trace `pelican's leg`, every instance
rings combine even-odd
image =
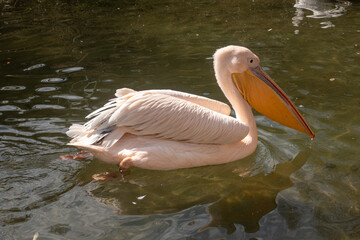
[[[120,172],[127,171],[133,164],[132,165],[132,161],[131,157],[127,157],[125,158],[120,162],[119,166],[119,170]]]
[[[117,172],[114,171],[110,172],[104,172],[99,174],[95,174],[91,177],[95,180],[102,181],[102,180],[106,180],[123,179],[125,175],[129,174],[130,169],[128,169],[132,166],[131,157],[127,157],[123,159],[118,166],[119,167],[119,171]]]

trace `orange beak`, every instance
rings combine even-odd
[[[284,92],[265,72],[259,65],[258,67],[249,69],[241,73],[233,73],[232,76],[233,82],[244,98],[252,107],[262,114],[283,125],[297,130],[308,135],[313,139],[315,135],[305,120]]]

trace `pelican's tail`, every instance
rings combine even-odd
[[[97,141],[97,137],[95,137],[90,133],[86,127],[86,126],[78,124],[73,124],[66,133],[69,137],[73,138],[67,145],[75,146],[91,152],[92,152],[93,149],[100,150],[101,146],[95,145],[93,143]]]
[[[74,138],[78,137],[82,135],[86,132],[86,129],[84,125],[76,124],[72,124],[74,125],[71,125],[69,129],[66,133],[68,137]]]
[[[74,146],[85,149],[91,151],[88,149],[95,149],[97,150],[102,149],[106,149],[111,147],[125,135],[126,129],[124,128],[109,127],[109,128],[96,131],[91,130],[90,131],[86,125],[73,124],[66,133],[69,137],[74,138],[67,144]]]
[[[117,89],[116,94],[115,93],[116,98],[112,99],[102,107],[89,114],[86,118],[91,119],[83,125],[79,124],[73,124],[66,133],[66,134],[73,139],[67,144],[70,145],[75,146],[91,152],[93,153],[101,151],[102,152],[109,149],[121,139],[127,131],[126,127],[117,126],[116,123],[111,123],[110,119],[113,115],[115,111],[119,109],[126,100],[126,99],[131,97],[136,91],[127,88]]]
[[[114,164],[118,164],[119,162],[115,150],[115,156],[113,151],[108,151],[122,136],[124,133],[119,131],[119,128],[112,131],[100,131],[97,133],[93,133],[93,131],[89,131],[86,126],[77,124],[73,124],[66,133],[68,136],[74,138],[66,145],[69,145],[77,147],[93,154],[97,158],[109,163]]]

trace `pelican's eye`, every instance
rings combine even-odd
[[[247,62],[248,60],[248,66],[253,68],[257,67],[257,66],[259,63],[257,59],[253,58],[248,58]]]

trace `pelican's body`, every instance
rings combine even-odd
[[[186,93],[169,90],[154,90],[136,91],[126,88],[117,90],[116,97],[103,107],[90,114],[87,118],[93,118],[83,125],[73,124],[67,134],[74,138],[69,144],[89,151],[96,157],[106,162],[117,164],[122,168],[128,168],[132,166],[149,169],[166,170],[220,164],[237,160],[247,156],[256,150],[257,142],[257,134],[256,125],[249,102],[259,111],[279,122],[314,137],[313,133],[294,106],[282,91],[260,68],[258,57],[246,48],[235,46],[230,46],[217,50],[214,56],[214,67],[217,80],[220,87],[231,104],[236,114],[236,118],[229,116],[231,107],[218,101]],[[263,85],[256,85],[255,80],[259,78],[267,83]],[[273,109],[271,102],[281,107]],[[259,101],[255,99],[264,99]]]

